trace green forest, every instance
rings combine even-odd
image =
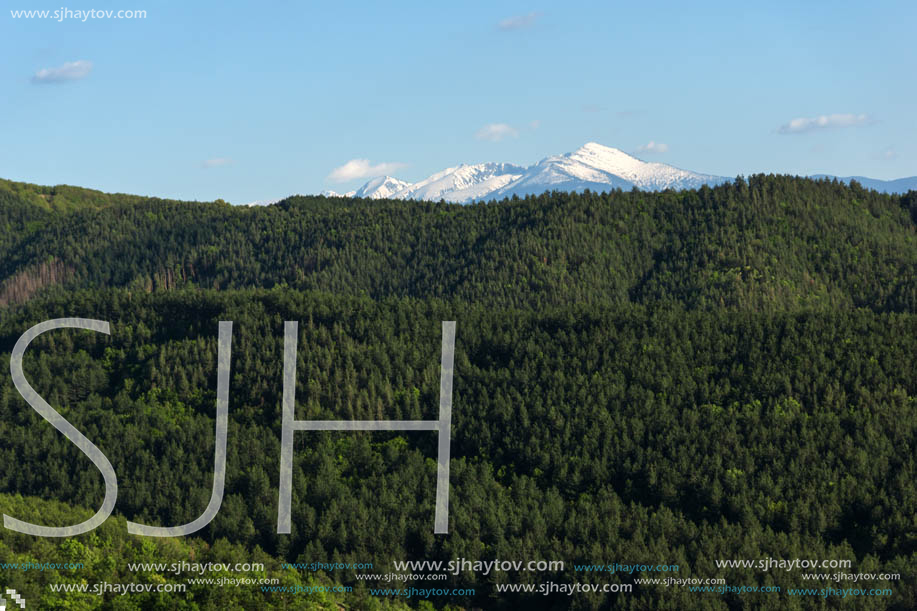
[[[82,571],[25,571],[0,567],[0,582],[48,608],[103,609],[347,608],[360,609],[914,609],[917,601],[917,193],[887,195],[834,181],[758,174],[710,189],[658,192],[558,193],[471,205],[295,196],[267,208],[166,200],[0,181],[0,361],[7,363],[15,341],[31,326],[53,318],[82,317],[111,322],[111,335],[71,329],[42,334],[25,353],[24,373],[36,391],[105,453],[119,476],[116,514],[94,532],[55,541],[2,530],[0,562],[84,562]],[[47,525],[71,525],[91,515],[103,501],[104,481],[93,463],[22,400],[4,364],[0,385],[0,508],[17,518]],[[277,534],[284,321],[299,321],[296,391],[296,419],[375,420],[437,419],[440,384],[440,323],[456,320],[449,535],[432,533],[438,436],[429,432],[295,432],[291,534]],[[127,563],[188,560],[264,563],[261,573],[288,585],[346,585],[352,592],[304,595],[244,587],[191,587],[181,595],[65,595],[51,591],[49,583],[176,579],[174,575],[128,573]],[[375,595],[353,570],[317,571],[284,567],[283,563],[372,563],[376,574],[394,572],[393,561],[458,559],[563,560],[566,568],[553,572],[462,572],[425,587],[473,589],[474,594],[420,598]],[[171,527],[196,519],[208,504],[213,478],[218,322],[233,320],[226,486],[221,511],[205,529],[183,539],[129,536],[124,520]],[[804,571],[719,568],[717,559],[849,559],[847,572],[899,574],[900,578],[859,583],[855,587],[891,589],[888,596],[794,596],[790,588],[853,588],[855,584],[800,577]],[[678,564],[677,579],[721,578],[731,587],[781,587],[781,592],[692,592],[687,587],[634,583],[653,575],[579,571],[579,564]],[[633,591],[614,593],[500,593],[501,585],[555,583],[633,583]]]

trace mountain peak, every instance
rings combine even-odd
[[[620,149],[603,145],[592,141],[586,143],[573,153],[614,154],[621,154],[629,157],[631,156]]]
[[[648,164],[616,148],[604,146],[593,142],[589,142],[566,157],[568,158],[600,170],[629,179],[640,173]]]
[[[378,199],[395,198],[399,192],[411,186],[411,184],[393,177],[387,175],[374,178],[369,181],[354,193],[354,197],[363,198]]]

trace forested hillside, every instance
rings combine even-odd
[[[0,195],[5,207],[16,201],[42,210],[58,212],[67,212],[86,209],[100,209],[115,205],[132,205],[144,202],[154,203],[172,200],[117,193],[113,194],[86,188],[67,185],[45,186],[0,179]]]
[[[899,198],[833,182],[760,175],[712,189],[675,192],[554,193],[523,200],[467,206],[444,204],[293,197],[275,206],[250,208],[146,200],[49,216],[25,231],[7,247],[0,272],[0,301],[20,302],[33,286],[122,287],[143,290],[189,286],[218,289],[283,287],[357,295],[456,299],[519,308],[572,304],[677,303],[687,308],[777,310],[805,307],[842,308],[866,307],[878,311],[913,311],[917,306],[917,247],[915,194]],[[57,266],[61,273],[53,283],[40,280],[43,267]],[[7,221],[18,236],[18,225]]]
[[[179,525],[199,516],[209,500],[213,466],[218,321],[233,320],[226,493],[215,521],[171,552],[175,558],[219,545],[249,559],[262,551],[277,562],[371,562],[382,574],[397,560],[504,559],[564,560],[567,567],[555,573],[460,573],[435,587],[475,588],[475,595],[432,600],[471,608],[772,609],[917,607],[917,193],[898,198],[832,182],[756,175],[710,190],[654,193],[560,194],[471,206],[295,197],[265,208],[139,200],[66,211],[42,210],[9,193],[0,202],[3,217],[0,363],[26,328],[51,318],[82,317],[110,321],[111,336],[76,330],[57,330],[35,339],[25,357],[25,373],[35,390],[106,453],[119,476],[118,515],[146,524]],[[438,437],[430,432],[296,432],[291,535],[276,534],[283,357],[283,321],[299,320],[296,411],[297,419],[436,419],[439,402],[440,320],[456,320],[449,536],[432,534]],[[639,563],[680,565],[679,577],[721,577],[734,586],[827,587],[828,579],[802,583],[799,572],[716,568],[716,559],[769,558],[850,559],[855,572],[900,573],[902,579],[868,584],[893,589],[893,596],[842,601],[771,594],[695,593],[684,587],[637,586],[628,594],[496,594],[498,583],[631,583],[634,576],[575,571],[574,564]],[[0,377],[0,491],[96,509],[102,501],[104,482],[90,461],[22,401],[8,374]],[[135,556],[144,539],[123,533],[123,519],[111,519],[95,545],[87,535],[74,539],[117,558],[109,572]],[[329,580],[356,586],[343,602],[365,609],[383,604],[350,570],[331,575],[300,573],[287,578]],[[35,539],[3,531],[0,545],[25,555]],[[219,604],[201,593],[200,608],[219,608]],[[153,609],[159,602],[137,598],[136,605]],[[115,605],[104,597],[85,604]]]
[[[147,539],[127,535],[125,518],[114,516],[92,533],[62,540],[15,534],[5,530],[0,540],[0,576],[5,590],[11,588],[23,594],[28,609],[94,609],[102,606],[112,609],[170,609],[183,610],[206,609],[302,609],[333,608],[360,600],[353,595],[314,591],[300,594],[272,592],[266,594],[258,588],[220,588],[205,584],[187,584],[187,578],[271,580],[281,586],[309,588],[335,584],[330,579],[283,568],[280,561],[257,548],[253,549],[221,539],[211,543],[195,538],[171,539]],[[30,521],[66,524],[77,523],[89,517],[93,511],[37,498],[0,494],[0,510]],[[103,596],[93,592],[53,591],[52,586],[106,583],[169,584],[173,587],[187,587],[179,594],[155,592]],[[407,609],[398,601],[380,600],[379,609]],[[237,572],[223,567],[235,567],[237,563],[261,565],[256,570]],[[59,565],[41,570],[24,570],[21,566],[42,563]],[[131,564],[150,565],[155,563],[164,566],[140,571],[130,569]],[[201,565],[220,565],[218,570],[203,572]],[[182,563],[193,566],[190,570],[173,570]]]

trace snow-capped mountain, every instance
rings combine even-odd
[[[356,193],[356,190],[352,190],[345,193],[339,193],[332,190],[321,190],[320,195],[327,197],[354,197]]]
[[[549,190],[580,191],[587,189],[602,191],[616,188],[629,189],[635,186],[647,190],[695,188],[704,184],[713,185],[725,182],[727,178],[691,172],[660,163],[644,162],[620,150],[593,143],[588,143],[576,151],[563,155],[549,157],[527,168],[505,163],[464,164],[444,170],[416,183],[409,183],[387,176],[373,179],[355,192],[355,197],[447,201],[462,203],[518,195],[539,194]]]
[[[715,185],[730,180],[724,177],[702,174],[679,169],[665,164],[644,162],[618,149],[592,143],[588,143],[576,151],[563,155],[549,157],[529,168],[523,177],[493,195],[500,197],[519,195],[538,194],[547,190],[580,191],[587,189],[602,191],[611,188],[629,189],[635,186],[644,190],[654,190],[696,188],[704,184]]]
[[[411,186],[409,183],[387,176],[381,176],[373,179],[369,181],[354,193],[354,197],[377,199],[389,199],[394,198],[396,194]]]
[[[474,165],[462,165],[444,170],[406,188],[394,196],[400,199],[409,199],[437,201],[441,199],[458,202],[472,201],[485,198],[513,183],[523,176],[526,170],[522,167],[504,163],[483,163]]]
[[[712,186],[733,180],[725,177],[698,173],[655,162],[645,162],[618,149],[591,142],[570,153],[548,157],[527,168],[505,163],[464,164],[446,169],[416,183],[410,183],[388,176],[374,178],[357,190],[342,195],[329,191],[322,192],[326,196],[423,200],[434,201],[443,200],[461,203],[517,196],[536,195],[552,190],[572,192],[581,192],[585,190],[602,191],[618,188],[628,190],[634,187],[644,190],[691,189],[706,185]],[[902,193],[910,189],[917,189],[917,177],[905,178],[894,181],[883,181],[860,177],[853,177],[866,187],[881,191]],[[849,183],[850,177],[839,179]]]

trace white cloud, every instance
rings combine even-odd
[[[523,29],[531,27],[541,14],[537,12],[532,12],[524,15],[518,15],[507,18],[500,21],[497,26],[501,31],[509,31]]]
[[[231,158],[220,157],[218,158],[214,158],[208,159],[202,162],[201,165],[204,168],[211,168],[222,167],[230,165],[234,162]]]
[[[485,140],[493,142],[498,142],[508,137],[515,138],[519,135],[518,130],[507,124],[503,123],[493,123],[485,126],[476,132],[475,137],[480,140]]]
[[[346,182],[353,179],[374,177],[391,174],[398,170],[407,166],[407,164],[396,162],[384,162],[373,165],[368,159],[352,159],[343,165],[334,169],[326,179],[335,182]]]
[[[71,62],[67,62],[59,66],[51,68],[44,68],[35,73],[32,80],[36,83],[55,83],[75,80],[79,80],[88,76],[93,66],[90,61],[82,60]]]
[[[662,154],[667,152],[669,148],[668,144],[660,143],[651,140],[650,142],[644,145],[638,147],[636,151],[637,153],[656,154]]]
[[[899,153],[892,147],[888,147],[877,155],[875,157],[876,159],[884,161],[891,161],[897,159]]]
[[[823,129],[853,127],[866,124],[870,122],[870,117],[866,114],[839,113],[841,114],[822,115],[810,118],[806,117],[796,118],[783,125],[778,128],[778,133],[783,134],[796,134]]]

